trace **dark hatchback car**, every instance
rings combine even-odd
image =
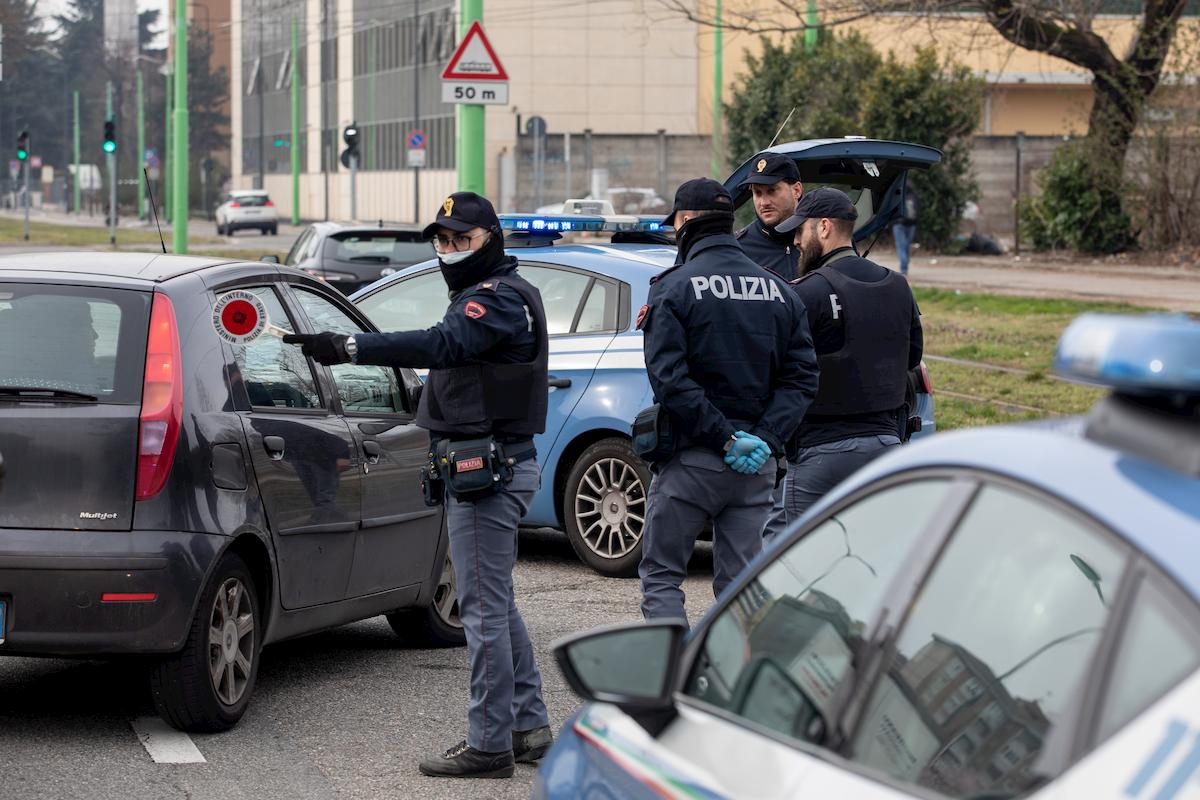
[[[431,246],[422,239],[422,228],[414,225],[350,225],[334,222],[317,222],[306,228],[291,247],[284,262],[328,283],[347,295],[364,286],[432,256]]]
[[[248,706],[262,645],[385,613],[399,635],[432,645],[463,644],[441,507],[425,506],[417,479],[428,448],[428,435],[413,423],[412,391],[420,382],[411,371],[358,365],[320,366],[280,338],[288,332],[374,330],[351,303],[312,276],[276,265],[144,254],[64,253],[0,257],[0,655],[104,656],[137,653],[151,656],[151,686],[157,709],[170,724],[188,731],[216,731],[234,726]]]

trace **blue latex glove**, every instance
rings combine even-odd
[[[771,456],[770,447],[758,437],[743,431],[739,431],[735,433],[736,438],[726,453],[724,460],[734,471],[748,475],[757,473],[766,463]]]

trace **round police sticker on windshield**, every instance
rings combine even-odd
[[[268,326],[268,316],[264,303],[256,294],[241,290],[236,290],[220,296],[214,306],[212,318],[215,330],[226,341],[232,344],[245,344],[258,338]]]

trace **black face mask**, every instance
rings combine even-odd
[[[677,239],[679,255],[679,262],[685,260],[695,243],[709,236],[721,234],[733,234],[734,213],[730,212],[716,212],[694,218],[683,225],[677,233]]]
[[[439,258],[439,265],[443,278],[451,292],[460,292],[484,280],[505,262],[503,235],[496,231],[491,231],[489,240],[478,250],[462,261],[449,266]]]

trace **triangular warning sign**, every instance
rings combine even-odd
[[[499,81],[508,81],[508,76],[478,21],[474,21],[442,74],[442,80]]]

